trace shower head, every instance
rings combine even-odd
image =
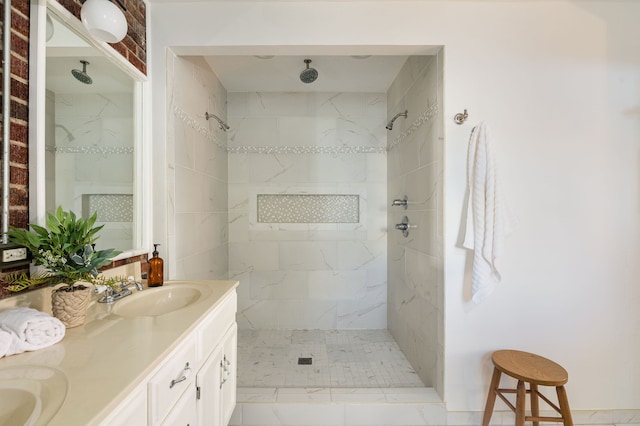
[[[219,128],[225,132],[231,128],[222,120],[218,117],[216,115],[205,112],[205,119],[208,120],[211,118],[215,119],[218,123]]]
[[[405,110],[405,112],[396,114],[388,123],[385,127],[386,127],[387,130],[392,130],[394,121],[399,117],[402,116],[405,118],[409,117],[408,116],[408,110]]]
[[[90,63],[87,61],[83,60],[79,61],[83,64],[83,70],[81,71],[77,69],[72,69],[71,73],[77,80],[85,84],[92,84],[92,79],[86,72],[86,66]]]
[[[315,68],[310,68],[309,65],[312,61],[309,59],[305,59],[304,61],[306,65],[306,69],[303,70],[300,74],[300,80],[304,83],[313,83],[318,77],[318,72]]]

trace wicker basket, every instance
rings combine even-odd
[[[72,286],[67,286],[56,289],[52,292],[52,313],[57,318],[68,328],[76,327],[85,324],[87,309],[91,296],[91,288],[81,283],[77,283]]]

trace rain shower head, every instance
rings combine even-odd
[[[386,127],[387,130],[392,130],[394,121],[399,117],[402,116],[405,118],[409,117],[408,116],[408,110],[405,110],[405,112],[396,114],[388,123],[385,127]]]
[[[90,63],[87,61],[83,60],[79,61],[83,64],[83,68],[82,71],[81,71],[77,69],[72,69],[71,73],[77,80],[85,84],[92,84],[92,79],[86,72],[86,66]]]
[[[309,65],[312,61],[309,59],[305,59],[304,61],[306,65],[306,69],[303,70],[300,74],[300,79],[302,82],[307,84],[312,83],[318,78],[318,72],[315,68],[310,68]]]

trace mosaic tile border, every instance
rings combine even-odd
[[[257,194],[257,223],[264,223],[359,223],[360,199],[359,194]]]
[[[195,119],[188,114],[188,113],[177,106],[174,106],[173,109],[175,117],[179,119],[186,126],[195,130],[202,135],[208,140],[212,141],[217,146],[221,149],[227,151],[227,147],[226,143],[222,143],[217,136],[216,133],[211,131],[206,127],[202,125]]]
[[[105,146],[101,146],[97,145],[91,146],[59,147],[46,145],[46,151],[52,152],[56,154],[92,154],[111,155],[134,154],[134,147]]]
[[[327,154],[331,155],[350,154],[386,154],[386,147],[377,147],[357,146],[353,147],[347,146],[276,146],[269,147],[249,146],[241,146],[239,147],[230,147],[226,150],[232,154],[292,154],[296,155],[305,154]]]
[[[423,112],[410,126],[399,135],[386,147],[354,146],[246,146],[230,147],[220,142],[214,132],[209,131],[208,129],[198,123],[199,122],[177,106],[173,107],[174,115],[187,126],[197,131],[213,142],[220,148],[231,154],[292,154],[296,155],[311,154],[327,154],[331,155],[352,154],[384,154],[389,151],[402,142],[413,133],[421,126],[437,115],[439,109],[436,103]]]
[[[389,151],[402,142],[420,127],[427,122],[437,115],[438,111],[438,104],[436,103],[423,112],[419,117],[414,120],[412,124],[393,140],[391,144],[390,143],[386,151]]]

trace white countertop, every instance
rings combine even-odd
[[[27,352],[0,359],[0,372],[17,372],[28,375],[29,369],[36,370],[46,368],[54,372],[57,379],[48,382],[56,395],[42,395],[42,417],[36,424],[59,425],[80,425],[97,424],[112,410],[179,344],[180,340],[194,329],[201,318],[213,309],[238,286],[238,281],[169,281],[163,287],[185,284],[197,286],[203,289],[203,296],[196,302],[184,308],[160,316],[127,318],[111,313],[112,306],[96,303],[90,306],[86,325],[67,329],[64,340],[50,347],[32,352]],[[55,414],[46,412],[48,400],[59,398],[66,390],[66,398]],[[145,288],[145,292],[153,292],[155,288]]]

